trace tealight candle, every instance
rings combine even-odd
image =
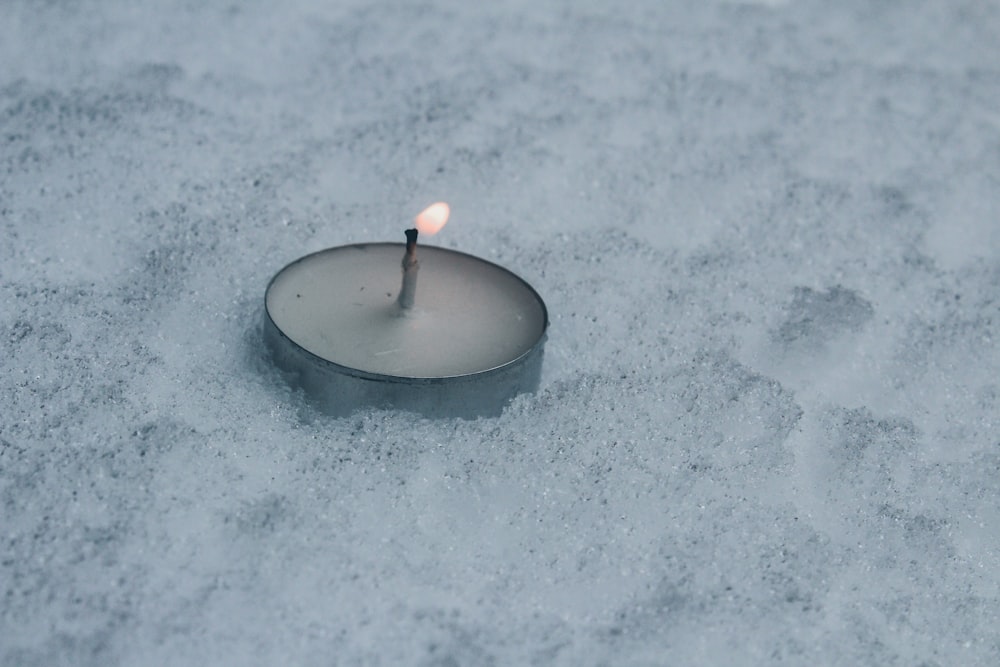
[[[362,407],[396,407],[426,414],[470,417],[499,413],[512,395],[537,388],[548,313],[541,298],[525,281],[496,264],[456,251],[417,244],[418,234],[433,235],[448,221],[448,205],[439,202],[416,217],[415,229],[407,230],[407,244],[375,243],[339,246],[308,255],[286,266],[272,280],[265,294],[265,336],[280,367],[294,374],[295,379],[328,413],[345,414]]]

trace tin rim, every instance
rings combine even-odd
[[[515,358],[494,367],[463,374],[443,376],[400,376],[373,372],[346,366],[320,356],[308,350],[290,338],[275,322],[268,307],[268,297],[275,282],[286,270],[317,255],[351,248],[362,249],[375,246],[406,248],[404,244],[384,242],[339,245],[327,248],[307,254],[287,264],[270,278],[264,296],[264,310],[267,324],[279,335],[281,343],[291,347],[298,353],[313,363],[324,367],[332,372],[373,381],[420,385],[468,381],[490,376],[508,370],[522,362],[533,354],[545,341],[549,324],[547,307],[541,296],[529,283],[509,269],[471,254],[438,246],[420,246],[434,248],[436,252],[448,253],[462,256],[483,263],[509,275],[529,291],[541,308],[543,321],[538,337],[527,349]]]

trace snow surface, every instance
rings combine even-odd
[[[1000,664],[1000,39],[1000,4],[988,0],[695,2],[209,2],[4,0],[0,16],[0,665],[429,665]],[[498,261],[528,279],[546,299],[552,319],[541,388],[494,419],[430,421],[384,411],[338,420],[318,414],[278,379],[262,352],[259,327],[265,282],[288,260],[342,242],[395,240],[414,212],[440,198],[453,204],[453,220],[438,243]]]

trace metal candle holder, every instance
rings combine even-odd
[[[534,392],[539,384],[548,320],[545,304],[535,290],[521,278],[500,266],[464,253],[432,246],[422,246],[420,250],[425,259],[423,273],[435,266],[454,265],[468,273],[470,265],[480,279],[493,277],[508,290],[518,290],[517,298],[530,304],[532,322],[527,337],[522,332],[517,353],[487,368],[441,376],[400,374],[359,369],[322,356],[293,338],[281,325],[280,304],[273,303],[275,286],[287,272],[308,261],[335,264],[338,258],[366,252],[377,264],[385,263],[384,257],[394,256],[394,274],[398,276],[400,256],[404,257],[403,269],[405,277],[408,257],[413,258],[415,235],[408,249],[400,244],[357,244],[330,248],[299,259],[286,266],[273,277],[266,290],[263,323],[263,337],[275,364],[293,387],[302,388],[311,403],[324,413],[344,417],[358,410],[373,408],[406,410],[430,417],[459,417],[469,419],[484,416],[497,416],[514,395]],[[404,297],[412,308],[412,293]],[[400,293],[406,293],[406,279]],[[399,256],[389,251],[400,250]]]

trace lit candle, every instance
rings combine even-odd
[[[448,221],[448,204],[438,203],[416,216],[414,230],[407,230],[407,245],[380,243],[339,246],[304,257],[283,268],[272,280],[265,295],[265,336],[278,362],[325,410],[341,415],[365,406],[406,408],[430,415],[474,416],[499,413],[511,396],[537,387],[547,315],[543,301],[526,282],[502,267],[470,255],[433,246],[417,246],[417,237],[435,234]]]

